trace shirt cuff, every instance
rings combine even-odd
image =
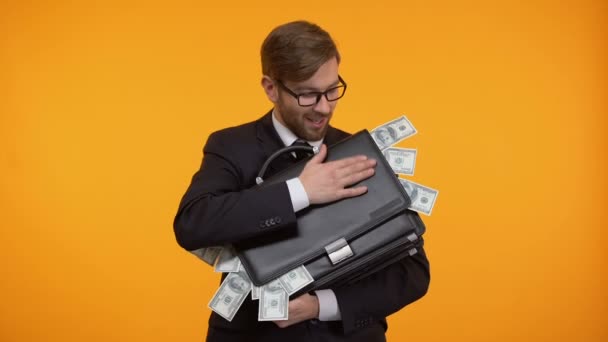
[[[294,212],[297,212],[309,206],[309,199],[307,194],[299,178],[293,178],[286,181],[286,182],[291,199]]]
[[[341,320],[341,314],[338,305],[336,297],[332,289],[324,289],[322,290],[316,290],[315,292],[319,302],[319,321],[336,321]]]

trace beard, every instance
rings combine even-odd
[[[300,113],[291,111],[279,101],[276,105],[284,122],[286,127],[292,131],[297,136],[302,139],[309,141],[317,141],[324,138],[329,126],[329,122],[333,113],[325,114],[321,114],[317,113],[311,108],[305,112]],[[323,127],[317,128],[311,127],[307,118],[318,118],[323,117],[326,121]]]

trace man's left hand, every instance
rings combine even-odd
[[[288,320],[274,321],[280,328],[285,328],[289,326],[293,325],[306,320],[318,318],[319,312],[319,302],[317,297],[307,293],[294,299],[289,302],[288,311]]]

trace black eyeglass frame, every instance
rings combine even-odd
[[[347,86],[346,82],[342,79],[340,75],[338,75],[338,79],[341,84],[335,87],[330,88],[323,92],[310,92],[299,94],[296,93],[284,85],[282,81],[277,79],[277,83],[293,97],[297,99],[298,105],[304,107],[308,107],[316,105],[320,100],[321,96],[325,96],[326,100],[329,102],[337,101],[344,96],[346,92]],[[316,95],[316,101],[309,105],[302,105],[300,102],[300,96],[312,95]],[[328,93],[339,88],[344,88],[341,95],[338,98],[329,100]]]

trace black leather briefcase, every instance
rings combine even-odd
[[[410,200],[393,171],[367,130],[363,130],[329,147],[326,162],[356,155],[364,155],[377,160],[375,175],[355,185],[367,185],[368,191],[363,195],[321,205],[313,205],[297,213],[297,227],[243,241],[234,246],[237,253],[252,282],[257,286],[261,286],[304,264],[314,279],[313,283],[295,293],[292,297],[313,290],[323,288],[333,288],[354,282],[417,252],[425,226],[417,213],[409,210]],[[266,161],[258,178],[258,186],[262,187],[296,177],[300,174],[308,159],[303,160],[264,180],[262,178],[266,168],[278,155],[300,149],[313,149],[309,147],[291,146],[279,150]]]

